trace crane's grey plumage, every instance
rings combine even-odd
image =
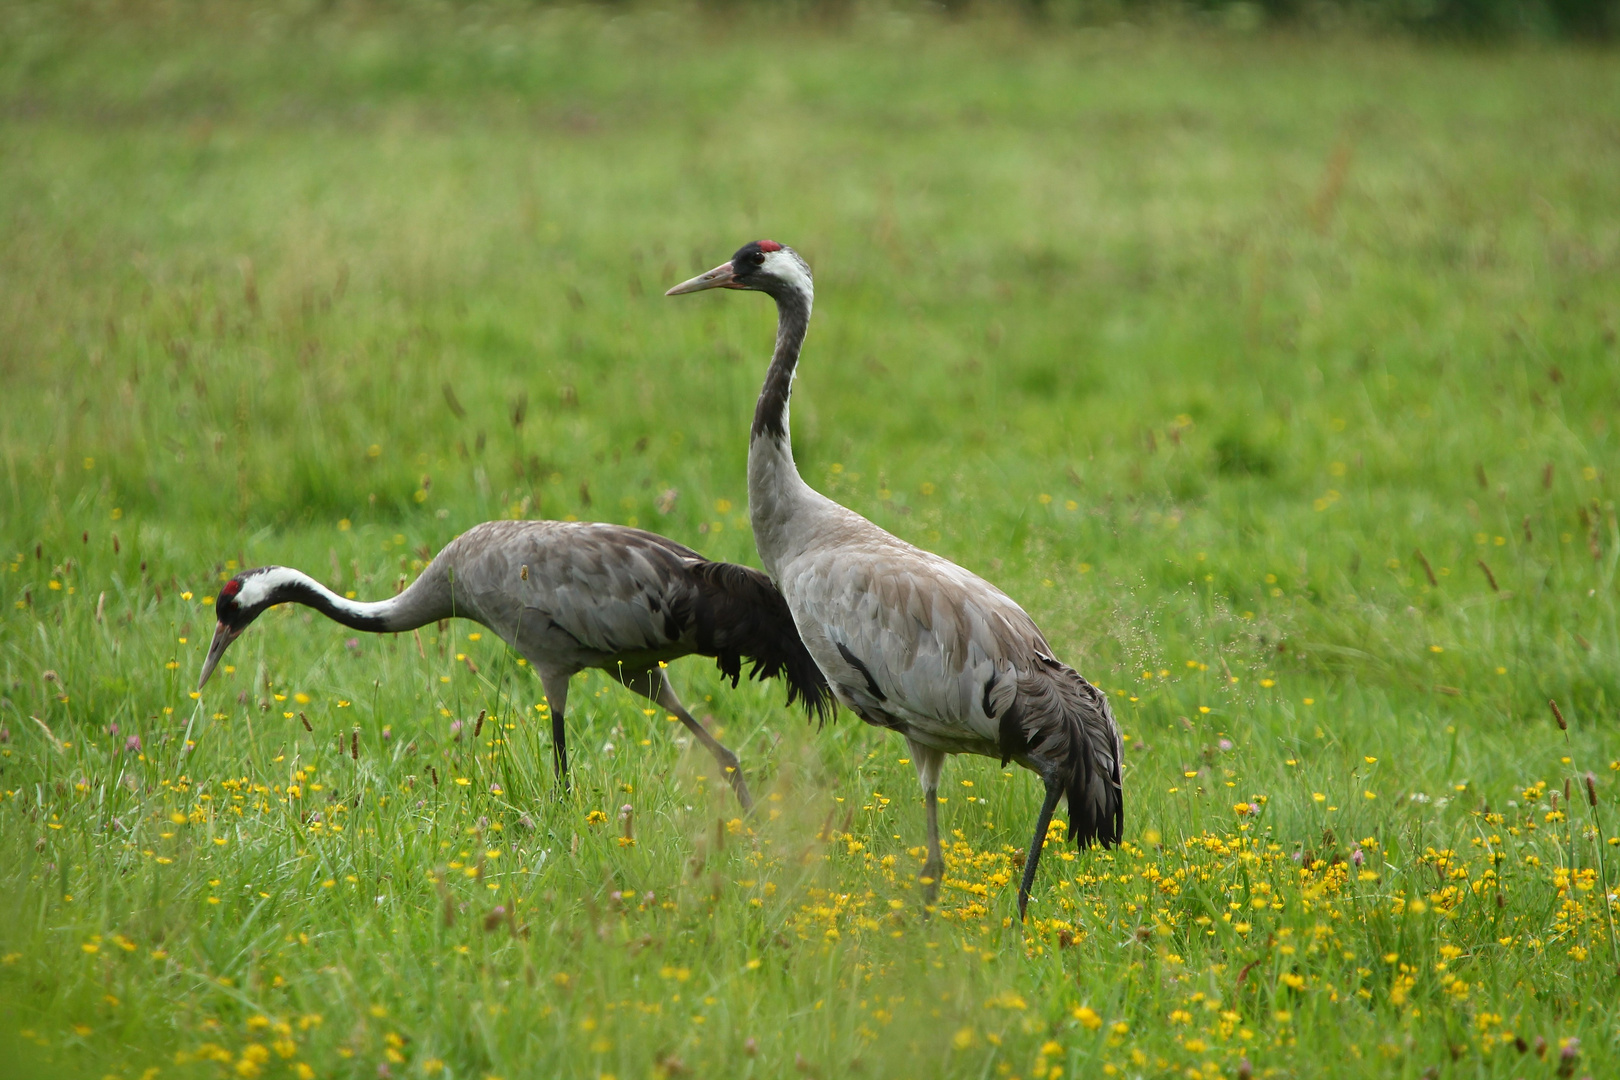
[[[1018,900],[1022,918],[1050,819],[1061,795],[1070,809],[1069,839],[1112,845],[1122,831],[1121,739],[1104,694],[1056,657],[1035,623],[1015,602],[985,580],[936,555],[917,549],[808,487],[793,462],[789,424],[791,386],[814,303],[810,267],[791,249],[765,240],[745,246],[726,264],[669,290],[670,295],[721,287],[766,292],[779,306],[776,348],[755,411],[748,460],[750,509],[759,555],[786,598],[805,645],[827,678],[837,699],[869,723],[897,731],[905,737],[927,801],[929,855],[922,871],[932,898],[944,868],[937,821],[937,791],[944,754],[973,753],[1017,762],[1040,776],[1047,790],[1022,876]]]
[[[766,575],[746,567],[708,560],[676,542],[642,530],[608,524],[547,521],[493,521],[475,526],[451,541],[412,584],[392,599],[369,604],[340,597],[298,570],[275,566],[246,571],[223,585],[214,607],[220,620],[198,684],[201,689],[227,647],[261,612],[278,603],[303,603],[354,629],[394,633],[457,616],[483,624],[529,661],[539,675],[551,708],[556,774],[566,782],[567,762],[564,727],[568,681],[579,670],[599,667],[675,715],[717,758],[745,808],[752,803],[736,757],[685,710],[667,679],[661,664],[692,653],[711,656],[736,686],[744,659],[751,662],[750,678],[786,677],[789,705],[800,699],[809,714],[822,718],[833,708],[826,682],[798,636],[785,601]]]

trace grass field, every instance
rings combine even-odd
[[[0,22],[0,1048],[15,1076],[234,1077],[1444,1077],[1607,1076],[1620,1070],[1620,803],[1616,484],[1620,479],[1620,81],[1612,52],[1445,51],[1392,42],[1062,28],[869,12],[783,27],[744,12],[342,8],[320,15],[223,5],[8,6]],[[902,743],[845,715],[819,732],[785,709],[778,685],[729,690],[701,658],[674,664],[674,682],[742,756],[762,811],[745,821],[703,751],[602,676],[580,676],[570,704],[575,790],[556,790],[538,680],[473,624],[374,639],[285,608],[256,623],[200,698],[190,693],[212,630],[211,593],[234,569],[276,561],[377,599],[462,528],[495,516],[582,517],[645,525],[717,557],[757,564],[745,512],[745,436],[775,317],[762,297],[663,299],[662,289],[766,235],[804,251],[821,286],[793,415],[805,478],[888,528],[986,575],[1029,608],[1065,658],[1107,689],[1128,737],[1126,846],[1107,854],[1049,846],[1026,926],[1016,921],[1012,858],[1036,815],[1038,782],[983,758],[947,766],[948,876],[937,913],[920,908],[923,807]]]

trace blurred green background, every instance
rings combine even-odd
[[[1528,947],[1570,890],[1568,873],[1595,866],[1613,821],[1592,835],[1530,836],[1505,908],[1485,899],[1454,931],[1402,931],[1366,912],[1437,886],[1424,849],[1462,848],[1490,864],[1481,817],[1589,771],[1613,816],[1620,629],[1615,621],[1617,416],[1620,416],[1620,78],[1612,50],[1557,36],[1603,36],[1612,7],[771,7],[0,5],[0,994],[23,1038],[70,1075],[1513,1075],[1557,1068],[1560,1038],[1580,1037],[1583,1069],[1613,1065],[1608,875],[1574,929]],[[999,840],[1025,838],[1037,800],[1028,778],[953,761],[949,776],[975,780],[994,823],[956,798],[947,821],[991,884],[976,967],[943,969],[934,950],[954,923],[912,922],[892,943],[794,931],[795,920],[850,916],[833,896],[907,903],[906,853],[923,835],[903,748],[849,718],[816,733],[781,711],[775,687],[730,692],[700,660],[676,665],[676,681],[732,729],[757,791],[785,792],[790,832],[716,851],[715,818],[732,810],[640,704],[592,675],[570,711],[579,787],[557,802],[542,724],[518,723],[497,758],[473,759],[445,728],[484,709],[506,721],[541,700],[496,644],[463,627],[359,642],[302,612],[262,620],[232,652],[240,672],[186,697],[213,624],[205,599],[229,571],[277,561],[364,597],[387,596],[444,542],[492,517],[566,516],[641,524],[715,556],[755,564],[743,483],[748,425],[775,313],[757,296],[664,299],[668,286],[770,236],[802,251],[817,272],[817,311],[793,407],[795,451],[806,478],[898,535],[964,563],[1020,600],[1062,655],[1105,687],[1132,741],[1126,834],[1225,834],[1235,799],[1267,795],[1263,823],[1289,909],[1250,940],[1203,938],[1195,905],[1150,912],[1090,854],[1080,886],[1106,904],[1081,948],[1024,940],[994,885]],[[1273,930],[1310,930],[1290,855],[1374,836],[1393,854],[1348,943],[1294,1004],[1249,1001]],[[553,922],[530,940],[477,930],[486,900],[447,929],[439,889],[452,836],[522,836],[504,902],[542,905]],[[309,834],[280,787],[303,763],[360,801],[344,843]],[[1385,950],[1426,950],[1427,983],[1348,1012],[1351,974]],[[1193,1049],[1168,1016],[1222,996],[1260,1033]],[[420,803],[425,764],[499,776],[506,798]],[[665,999],[666,1012],[609,1024],[611,1010],[652,985],[718,1001],[705,1029]],[[842,837],[826,865],[785,873],[779,902],[762,882],[771,845]],[[283,813],[214,833],[229,781],[273,786]],[[654,889],[676,906],[650,929],[602,931],[614,892]],[[1441,940],[1463,942],[1483,976],[1466,1008],[1433,967]],[[637,804],[639,848],[585,826],[587,811]],[[253,1018],[322,1015],[294,1059]],[[769,989],[750,990],[744,966],[775,933],[784,959]],[[1482,1037],[1513,1023],[1552,1057],[1522,1058]],[[894,800],[888,820],[851,822],[835,800]],[[1134,1034],[1088,1036],[1081,1002]],[[346,763],[330,735],[359,729],[365,751]],[[1566,742],[1545,703],[1555,697],[1575,722]]]

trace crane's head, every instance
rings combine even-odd
[[[779,299],[794,293],[807,299],[813,295],[813,281],[810,267],[796,251],[774,241],[763,240],[750,243],[739,249],[729,261],[705,273],[673,287],[665,293],[672,296],[715,288],[726,288],[765,292]]]
[[[285,568],[272,566],[247,570],[225,583],[218,593],[214,606],[218,623],[198,683],[199,691],[208,680],[226,650],[260,614],[274,605],[296,598],[290,594],[301,591],[300,580],[302,576]]]

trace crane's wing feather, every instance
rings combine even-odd
[[[886,713],[947,740],[995,746],[999,740],[996,720],[1015,688],[1010,672],[1031,662],[1035,648],[1048,651],[1037,627],[1018,605],[987,582],[942,558],[915,549],[879,545],[809,555],[784,566],[782,584],[812,655],[858,711]]]
[[[679,641],[685,629],[672,614],[693,589],[685,568],[702,557],[677,543],[641,530],[604,524],[542,521],[498,521],[476,526],[453,541],[461,576],[455,591],[494,628],[508,628],[514,637],[560,632],[589,652],[612,654],[657,651]]]
[[[839,693],[863,719],[900,729],[918,742],[949,752],[970,752],[1017,760],[1059,779],[1069,797],[1072,834],[1084,841],[1117,842],[1121,834],[1120,737],[1104,693],[1056,659],[1038,627],[1023,609],[993,585],[949,561],[883,536],[806,554],[783,567],[783,588],[808,647]]]
[[[617,658],[640,663],[694,653],[715,657],[722,673],[737,683],[743,659],[752,661],[751,678],[786,677],[790,704],[799,699],[811,715],[825,720],[833,705],[825,680],[800,639],[787,603],[767,576],[748,567],[709,561],[688,547],[644,530],[607,524],[545,521],[501,521],[475,526],[445,549],[462,573],[455,591],[481,620],[527,652],[558,657],[560,667],[597,666]]]

